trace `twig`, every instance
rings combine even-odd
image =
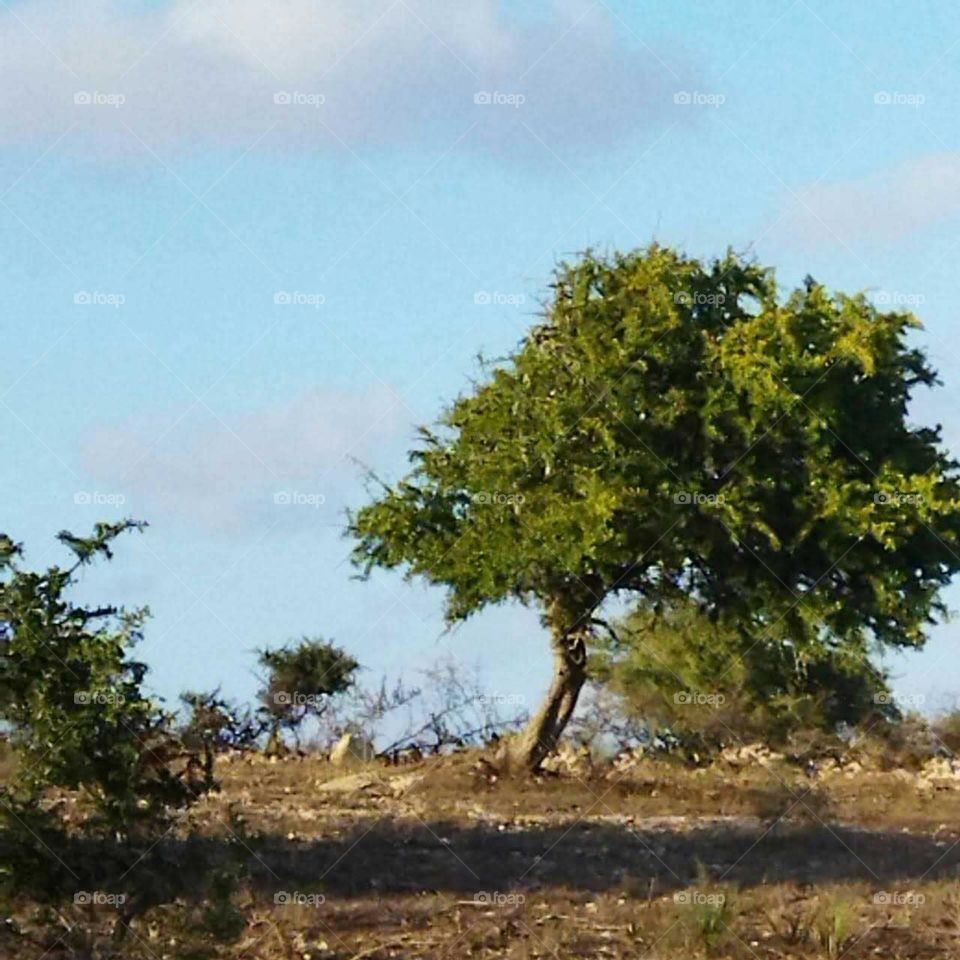
[[[432,946],[432,941],[416,941],[394,940],[367,948],[353,955],[349,960],[360,960],[381,950],[385,950],[394,947],[417,947]]]

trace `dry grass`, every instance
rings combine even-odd
[[[165,884],[119,945],[108,939],[117,914],[110,906],[72,905],[45,917],[27,900],[6,905],[20,932],[0,934],[3,956],[55,960],[79,957],[341,960],[451,957],[892,958],[955,957],[960,951],[960,820],[960,780],[945,780],[920,791],[902,770],[856,770],[809,776],[790,764],[692,769],[648,760],[619,773],[605,766],[530,781],[497,778],[477,755],[461,755],[393,770],[371,765],[345,775],[319,759],[233,758],[221,765],[223,791],[197,805],[176,835],[167,836],[120,878],[105,868],[112,854],[83,848],[56,851],[81,878],[108,892],[125,890],[134,901],[166,869]],[[218,889],[202,878],[225,875]]]

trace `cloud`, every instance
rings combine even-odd
[[[343,523],[342,508],[355,493],[361,471],[354,460],[384,462],[384,453],[402,442],[409,416],[399,394],[385,387],[360,394],[315,389],[284,403],[237,416],[219,418],[202,406],[131,418],[121,424],[97,427],[81,444],[81,466],[93,481],[81,502],[93,507],[108,505],[114,513],[150,520],[172,519],[215,532],[228,533],[242,529],[283,524],[288,528]]]
[[[696,85],[689,71],[629,32],[599,4],[581,0],[556,0],[539,21],[507,14],[501,0],[460,0],[455,4],[410,0],[173,0],[160,5],[132,6],[98,1],[40,0],[2,8],[0,25],[0,145],[50,140],[74,125],[62,149],[108,155],[145,154],[138,139],[157,150],[258,144],[256,149],[341,149],[348,145],[429,143],[446,148],[464,133],[463,144],[485,150],[529,149],[539,137],[554,150],[603,147],[662,119],[678,117],[672,93]]]
[[[960,154],[942,153],[917,157],[862,178],[829,184],[816,184],[803,187],[786,197],[780,212],[781,222],[779,228],[794,242],[803,247],[838,247],[866,242],[892,242],[920,232],[960,213]]]

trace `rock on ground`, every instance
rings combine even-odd
[[[346,732],[333,749],[330,755],[330,762],[335,765],[341,766],[356,762],[365,762],[373,759],[375,755],[375,749],[371,741],[365,737]]]

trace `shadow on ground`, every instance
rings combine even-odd
[[[268,834],[231,839],[200,837],[185,839],[166,838],[149,849],[135,849],[105,842],[77,841],[39,854],[48,858],[47,882],[61,890],[125,891],[134,900],[157,903],[200,895],[212,871],[241,868],[257,891],[267,896],[282,891],[317,891],[336,898],[432,891],[473,896],[481,891],[508,892],[552,886],[591,891],[620,890],[637,893],[655,889],[659,895],[704,879],[743,887],[782,882],[818,884],[859,880],[882,887],[957,876],[960,868],[960,841],[950,838],[866,830],[835,825],[744,822],[670,828],[574,821],[537,828],[500,828],[495,824],[466,825],[452,822],[389,819],[327,839],[290,840]]]

